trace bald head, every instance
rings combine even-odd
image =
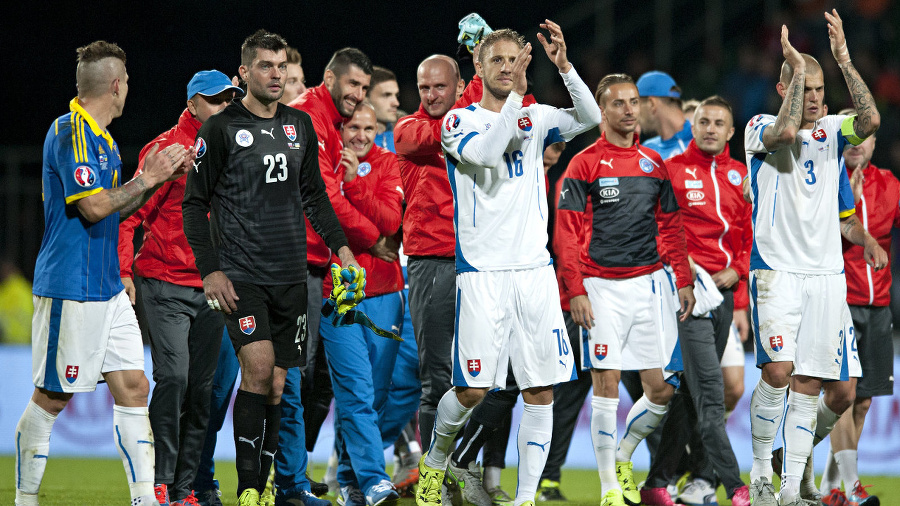
[[[101,96],[111,89],[111,83],[117,79],[125,79],[125,52],[115,44],[104,41],[97,41],[77,49],[76,83],[79,97],[84,98]]]
[[[439,73],[447,72],[450,79],[452,79],[454,82],[459,79],[460,73],[458,64],[455,59],[445,55],[435,54],[427,58],[421,62],[417,70],[417,79],[425,73],[441,72]]]
[[[809,54],[801,53],[801,54],[806,66],[806,74],[809,75],[821,74],[822,70],[820,65],[816,59]],[[785,60],[781,68],[780,78],[780,82],[786,86],[789,84],[792,78],[794,69],[792,65],[786,60]]]
[[[432,55],[424,60],[419,66],[417,72],[417,85],[422,105],[428,115],[434,118],[440,118],[450,110],[456,101],[459,78],[459,68],[455,60],[445,55]]]

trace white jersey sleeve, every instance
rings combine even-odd
[[[590,90],[577,73],[573,66],[568,73],[559,72],[573,100],[573,107],[565,109],[547,108],[546,124],[549,128],[548,135],[559,140],[569,141],[579,134],[601,123],[601,112]],[[558,142],[555,140],[549,143]]]
[[[762,140],[762,136],[765,129],[770,126],[776,121],[776,117],[771,115],[763,115],[762,114],[754,117],[750,120],[745,130],[745,148],[748,158],[748,167],[751,153],[769,153],[765,147]]]

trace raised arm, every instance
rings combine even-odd
[[[855,145],[876,132],[880,125],[880,115],[877,110],[874,99],[869,89],[851,62],[841,19],[835,8],[831,13],[824,14],[828,24],[828,29],[831,51],[846,81],[857,115],[852,127],[858,142],[853,142],[854,138],[849,140]]]
[[[804,98],[806,65],[802,56],[790,43],[788,39],[788,29],[784,24],[782,28],[781,41],[784,57],[791,66],[793,70],[791,81],[784,90],[784,98],[775,122],[771,128],[766,128],[762,136],[763,145],[770,151],[774,151],[782,147],[793,144],[802,121],[803,102]]]

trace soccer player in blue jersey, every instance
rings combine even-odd
[[[192,165],[194,151],[175,144],[161,151],[154,147],[147,154],[142,174],[121,185],[121,158],[117,145],[106,128],[122,112],[128,88],[124,51],[116,45],[99,40],[78,49],[76,77],[78,96],[70,102],[70,112],[56,119],[48,131],[43,148],[42,180],[45,230],[37,260],[33,288],[35,308],[32,327],[34,393],[16,427],[16,506],[38,505],[38,492],[46,465],[52,425],[75,392],[94,391],[99,380],[105,380],[114,399],[114,438],[126,471],[133,506],[154,506],[154,447],[147,406],[149,384],[144,373],[142,340],[136,317],[119,276],[117,248],[119,221],[137,210],[164,182],[183,176]]]
[[[847,144],[858,145],[877,130],[881,120],[871,93],[850,60],[840,17],[835,10],[825,14],[832,53],[847,83],[857,115],[827,115],[823,105],[824,81],[822,68],[813,57],[799,53],[789,42],[787,26],[782,27],[781,42],[785,59],[777,89],[783,101],[777,116],[757,115],[746,125],[745,138],[749,175],[744,184],[753,204],[753,241],[750,264],[751,316],[754,331],[757,362],[762,377],[753,393],[750,410],[754,460],[751,472],[750,496],[754,506],[776,505],[770,465],[772,446],[779,425],[783,422],[784,464],[781,473],[780,505],[796,506],[821,497],[815,487],[801,487],[801,478],[815,440],[826,437],[839,417],[852,403],[853,396],[844,385],[848,372],[843,312],[847,292],[840,236],[864,248],[864,260],[878,271],[887,264],[887,254],[856,218],[854,200],[843,158],[843,149]],[[791,386],[785,409],[785,391]]]
[[[494,31],[481,42],[475,68],[485,85],[480,103],[451,110],[441,124],[442,144],[453,194],[456,243],[456,328],[453,346],[453,385],[439,402],[430,448],[420,463],[420,476],[416,499],[419,506],[441,505],[441,484],[449,461],[449,445],[489,389],[506,383],[507,364],[511,364],[524,399],[524,411],[517,435],[520,461],[515,505],[532,504],[551,443],[553,384],[572,379],[574,363],[559,301],[559,292],[547,247],[547,202],[542,159],[546,144],[570,139],[600,123],[600,112],[588,89],[568,60],[561,27],[548,19],[541,26],[550,36],[537,35],[548,57],[556,65],[572,99],[574,108],[560,109],[538,104],[523,107],[526,84],[525,71],[531,60],[531,45],[510,29]]]

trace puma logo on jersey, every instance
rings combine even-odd
[[[324,151],[326,149],[325,142],[323,141],[318,141],[319,148]]]
[[[203,161],[193,161],[192,164],[195,171],[195,172],[199,172],[199,167],[202,162]]]
[[[607,160],[609,161],[603,160],[601,158],[600,164],[603,165],[607,165],[611,168],[609,169],[613,169],[613,164],[612,166],[613,159]]]
[[[269,135],[274,141],[274,137],[273,130],[274,132],[274,127],[268,130],[261,129],[261,134],[264,134]]]
[[[243,442],[247,443],[251,445],[251,447],[255,449],[255,443],[259,438],[260,437],[255,438],[252,440],[246,438],[242,436],[238,437],[238,442]]]
[[[569,188],[565,188],[567,189],[563,189],[560,194],[560,200],[562,200],[565,198],[565,194],[569,191]]]
[[[697,169],[696,168],[692,169],[685,168],[685,172],[689,174],[695,179],[697,179],[696,171]]]

